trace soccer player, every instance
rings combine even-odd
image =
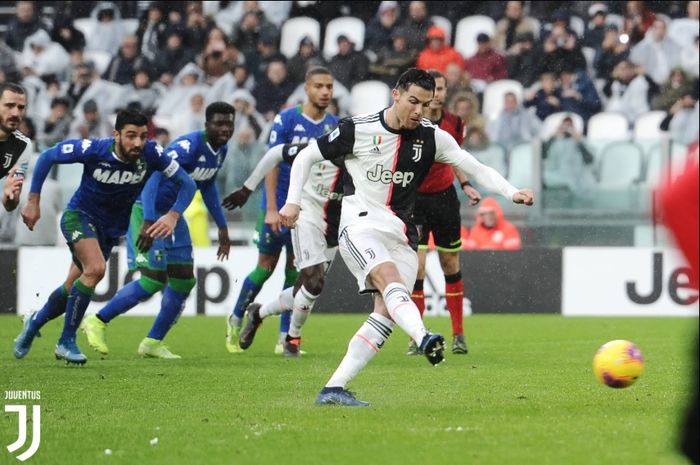
[[[141,233],[153,239],[168,237],[192,198],[196,188],[193,181],[174,159],[162,152],[162,148],[153,141],[147,140],[147,118],[139,112],[124,110],[117,114],[113,138],[66,140],[43,152],[37,162],[27,203],[20,214],[30,231],[41,217],[39,204],[42,185],[54,164],[82,163],[84,167],[81,183],[69,202],[61,218],[61,229],[71,251],[73,260],[65,283],[52,292],[43,308],[26,319],[23,329],[14,342],[14,356],[21,359],[29,352],[33,340],[42,326],[65,312],[64,328],[54,352],[57,359],[64,359],[68,363],[83,364],[88,360],[76,345],[76,333],[96,287],[103,277],[110,252],[127,230],[131,208],[149,176],[155,171],[160,171],[165,177],[175,180],[179,185],[177,198],[172,208]]]
[[[124,286],[97,314],[88,316],[82,326],[91,347],[103,355],[109,354],[105,338],[106,325],[115,318],[164,289],[160,311],[146,338],[139,344],[138,353],[144,356],[168,359],[181,358],[169,350],[162,341],[171,327],[175,324],[184,307],[186,300],[196,283],[194,275],[192,241],[187,223],[184,218],[180,217],[171,236],[154,241],[143,233],[152,225],[155,219],[169,210],[175,201],[177,190],[175,182],[166,178],[160,173],[154,173],[146,184],[140,198],[132,208],[129,228],[127,236],[129,270],[139,270],[140,278]],[[175,159],[194,181],[204,201],[218,228],[219,246],[217,257],[221,260],[228,258],[230,243],[227,225],[215,180],[227,153],[227,143],[234,131],[235,108],[224,102],[214,102],[205,109],[205,128],[179,137],[169,144],[164,153]]]
[[[17,207],[24,179],[24,174],[28,164],[27,156],[23,156],[31,146],[31,141],[22,133],[18,129],[25,115],[27,102],[25,90],[17,84],[7,82],[0,84],[0,155],[4,158],[0,159],[0,179],[7,177],[4,187],[2,201],[4,208],[8,211],[13,211]]]
[[[247,310],[248,319],[239,339],[240,348],[247,349],[252,343],[257,330],[266,317],[281,313],[291,308],[293,312],[290,327],[284,343],[284,356],[297,357],[301,354],[301,329],[323,288],[325,277],[336,254],[338,229],[342,196],[342,182],[343,170],[325,160],[313,166],[311,175],[302,192],[300,217],[296,227],[291,231],[295,262],[299,275],[294,286],[284,289],[277,299],[274,299],[262,306],[257,303],[250,304]],[[243,205],[266,173],[283,161],[292,163],[295,157],[307,144],[286,144],[271,149],[266,153],[242,188],[230,194],[224,201],[225,206],[232,208]]]
[[[413,208],[418,187],[435,161],[454,165],[481,185],[500,194],[516,203],[533,204],[533,195],[530,189],[517,190],[494,170],[480,163],[471,155],[460,148],[452,136],[421,117],[433,98],[435,80],[427,72],[413,68],[401,74],[392,92],[393,106],[376,113],[343,119],[335,130],[300,152],[292,168],[287,202],[280,212],[281,221],[288,227],[294,227],[299,217],[301,192],[313,164],[325,159],[344,162],[346,171],[340,223],[339,250],[348,268],[356,278],[361,293],[374,292],[374,311],[350,341],[346,355],[316,399],[316,404],[334,404],[354,406],[368,406],[367,402],[357,400],[345,387],[383,346],[395,323],[411,336],[431,364],[436,365],[443,360],[444,336],[427,332],[407,287],[415,282],[418,262],[415,250],[418,238],[417,229],[412,220]]]
[[[422,317],[425,310],[425,299],[423,289],[425,274],[425,264],[429,238],[431,232],[438,251],[440,264],[445,277],[445,295],[452,326],[452,354],[466,354],[468,350],[463,331],[463,295],[464,287],[460,269],[459,254],[462,246],[460,204],[453,182],[456,174],[462,188],[473,206],[480,201],[480,194],[472,186],[462,172],[452,166],[442,163],[434,163],[418,189],[418,193],[415,203],[414,217],[416,224],[422,228],[418,249],[418,272],[411,296]],[[434,96],[430,104],[423,112],[423,116],[452,136],[461,148],[463,141],[464,124],[458,116],[443,109],[447,91],[445,75],[435,70],[427,70],[436,82]],[[415,341],[410,340],[407,355],[418,355],[419,351]]]
[[[272,274],[279,259],[281,249],[285,247],[287,260],[285,274],[284,289],[291,286],[296,282],[297,272],[295,266],[290,231],[279,224],[278,207],[285,203],[289,181],[290,163],[283,162],[266,177],[265,185],[257,227],[258,262],[256,268],[248,275],[243,283],[236,303],[227,321],[226,347],[230,353],[240,353],[239,339],[243,316],[248,306],[255,298],[266,281]],[[283,111],[276,115],[269,139],[269,147],[289,143],[305,143],[319,138],[337,125],[337,118],[326,111],[333,95],[333,77],[327,69],[322,67],[315,67],[307,70],[304,88],[308,98],[303,104]],[[280,324],[280,335],[275,348],[275,354],[282,354],[290,318],[289,312],[284,312]]]

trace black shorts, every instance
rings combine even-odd
[[[430,232],[432,232],[435,244],[439,251],[453,252],[461,250],[462,245],[461,238],[461,227],[460,204],[455,187],[451,186],[442,192],[426,194],[418,194],[415,204],[414,213],[414,220],[420,231],[419,248],[427,247]]]

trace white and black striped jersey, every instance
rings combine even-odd
[[[435,161],[455,165],[481,185],[511,199],[517,190],[494,170],[480,163],[470,154],[460,148],[451,135],[424,118],[414,130],[394,130],[385,123],[385,109],[379,113],[355,116],[341,120],[337,128],[329,134],[317,140],[318,148],[323,158],[337,162],[343,158],[346,171],[340,229],[359,222],[369,228],[395,235],[415,247],[418,239],[417,229],[413,221],[413,210],[418,188]]]
[[[17,129],[10,134],[6,140],[0,142],[0,169],[0,179],[5,177],[12,168],[20,159],[27,149],[29,147],[31,147],[31,140]]]

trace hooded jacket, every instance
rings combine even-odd
[[[490,249],[495,250],[517,250],[521,248],[521,241],[520,234],[516,227],[504,218],[503,212],[497,201],[490,197],[486,197],[481,203],[476,216],[476,222],[470,231],[469,236],[466,242],[466,248],[470,250]],[[497,222],[493,228],[487,228],[483,223],[479,213],[485,209],[494,209],[497,216]]]

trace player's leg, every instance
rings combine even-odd
[[[143,356],[167,359],[177,359],[181,356],[172,353],[162,342],[168,332],[176,322],[184,309],[187,298],[196,284],[193,269],[193,254],[192,243],[188,227],[184,218],[180,218],[176,225],[172,235],[165,248],[167,267],[167,284],[163,292],[160,310],[146,338],[142,340],[138,348],[138,353]]]
[[[289,331],[285,340],[285,355],[295,357],[301,355],[301,330],[313,308],[315,303],[323,289],[325,282],[325,278],[330,262],[320,264],[312,265],[301,270],[298,279],[292,307],[292,314]]]
[[[289,288],[293,288],[298,277],[299,273],[295,265],[295,259],[291,242],[291,232],[287,231],[285,240],[284,240],[286,255],[285,277],[283,289]],[[274,353],[279,355],[284,353],[284,344],[289,330],[292,312],[291,307],[287,307],[281,314],[278,339],[274,349]]]
[[[143,222],[143,206],[139,203],[135,203],[132,209],[129,228],[127,234],[127,253],[129,270],[140,270],[140,278],[124,285],[114,296],[97,314],[87,316],[81,327],[86,334],[89,345],[98,352],[104,355],[108,354],[108,348],[105,335],[107,325],[115,318],[134,307],[139,303],[147,300],[156,293],[162,290],[167,279],[165,253],[166,240],[160,239],[155,240],[148,252],[139,251],[136,244]]]
[[[75,264],[71,262],[67,278],[64,283],[53,291],[49,296],[43,307],[39,310],[30,314],[25,317],[22,331],[17,337],[14,342],[13,352],[15,357],[19,359],[25,357],[28,353],[35,337],[40,336],[39,330],[49,321],[54,319],[65,313],[69,290],[72,288],[74,281],[80,277],[81,272]]]

